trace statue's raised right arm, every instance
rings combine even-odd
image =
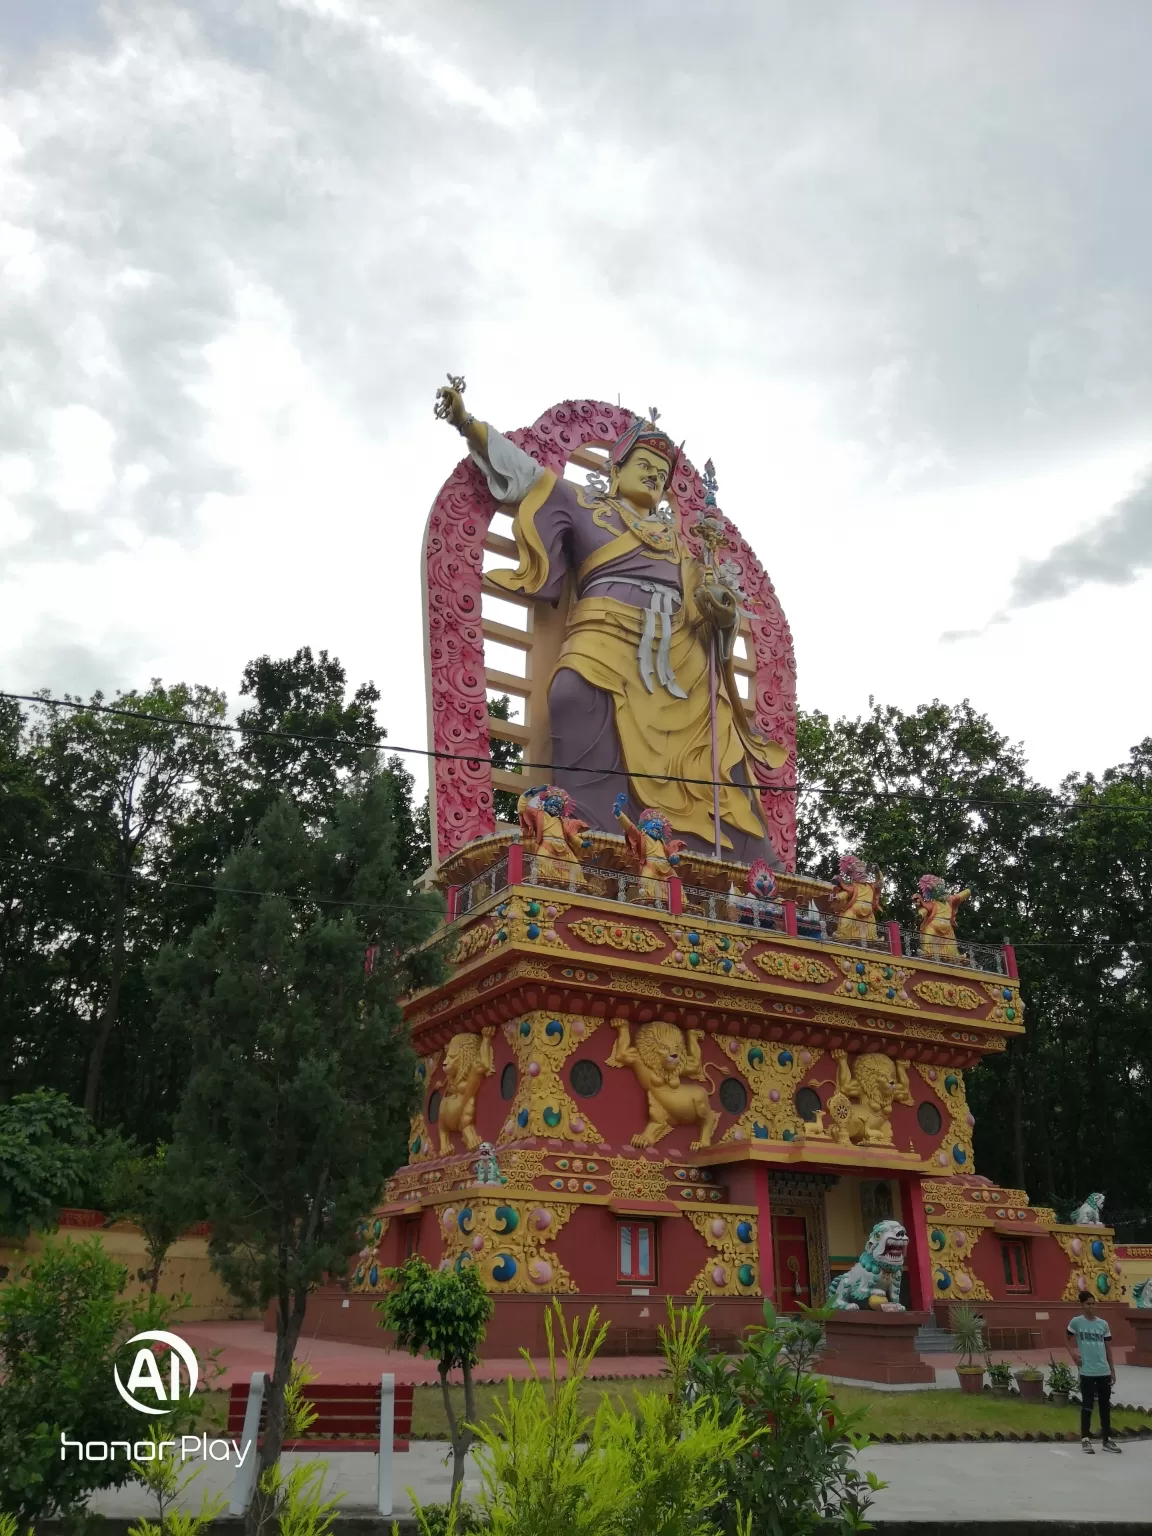
[[[451,382],[437,390],[435,410],[437,417],[448,422],[464,437],[472,457],[482,470],[494,499],[503,504],[519,504],[543,472],[541,466],[529,455],[487,424],[471,414],[464,403],[461,380]]]

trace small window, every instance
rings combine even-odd
[[[802,1086],[796,1091],[794,1099],[796,1110],[802,1120],[808,1123],[815,1122],[821,1113],[822,1107],[821,1100],[815,1090],[807,1086]]]
[[[1026,1245],[1022,1242],[1001,1242],[1001,1255],[1006,1291],[1017,1293],[1031,1293],[1031,1284]]]
[[[942,1124],[942,1117],[939,1109],[935,1103],[925,1100],[918,1105],[917,1112],[917,1119],[919,1127],[928,1135],[935,1135],[940,1132]]]
[[[744,1085],[739,1079],[732,1077],[727,1077],[719,1085],[719,1098],[722,1108],[727,1112],[733,1114],[742,1114],[748,1106],[748,1094]]]
[[[598,1094],[602,1086],[602,1074],[599,1065],[590,1059],[584,1058],[576,1061],[570,1070],[570,1085],[576,1095],[583,1098],[591,1098]]]
[[[518,1085],[518,1069],[515,1063],[507,1063],[501,1072],[500,1087],[501,1098],[506,1101],[510,1101],[515,1098]]]
[[[628,1223],[618,1224],[618,1280],[626,1282],[652,1282],[655,1278],[655,1227],[653,1223]]]

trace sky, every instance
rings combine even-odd
[[[462,445],[431,409],[447,372],[465,374],[469,409],[507,431],[567,397],[654,404],[693,461],[715,460],[722,507],[757,550],[781,598],[797,647],[800,706],[854,716],[879,702],[970,701],[1024,748],[1041,781],[1118,762],[1152,729],[1147,657],[1152,593],[1152,193],[1145,162],[1152,135],[1152,8],[1143,0],[918,0],[581,1],[573,8],[506,0],[211,0],[41,1],[0,7],[0,688],[86,694],[181,680],[235,690],[249,658],[324,647],[382,690],[380,717],[395,744],[426,743],[419,572],[424,520]]]

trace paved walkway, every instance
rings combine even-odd
[[[1147,1521],[1152,1480],[1152,1443],[1126,1441],[1122,1456],[1085,1456],[1077,1443],[1056,1446],[1032,1444],[873,1446],[859,1461],[890,1485],[879,1494],[871,1516],[878,1520],[971,1521],[982,1520]],[[437,1442],[413,1442],[410,1453],[395,1458],[395,1513],[400,1516],[412,1510],[407,1488],[413,1487],[421,1503],[446,1501],[450,1485],[448,1446]],[[376,1457],[370,1454],[343,1454],[329,1456],[328,1489],[343,1494],[341,1512],[360,1515],[375,1508]],[[148,1512],[149,1504],[139,1489],[131,1487],[95,1495],[90,1508],[108,1516],[132,1518]],[[201,1491],[229,1493],[232,1473],[221,1463],[209,1464],[180,1502],[184,1508],[199,1508]],[[471,1460],[464,1491],[471,1498],[479,1492],[479,1477]],[[304,1458],[290,1453],[283,1458],[286,1470]]]
[[[297,1345],[296,1358],[311,1365],[318,1381],[345,1385],[378,1383],[383,1372],[392,1372],[399,1381],[420,1384],[438,1384],[438,1371],[434,1362],[402,1352],[334,1340],[302,1338]],[[177,1332],[195,1348],[203,1360],[217,1350],[225,1373],[211,1384],[216,1389],[227,1389],[235,1382],[248,1382],[255,1371],[272,1372],[275,1334],[264,1331],[260,1321],[224,1321],[177,1324]],[[590,1374],[599,1379],[648,1377],[661,1374],[666,1367],[662,1356],[604,1357],[595,1363]],[[530,1366],[520,1357],[512,1359],[487,1359],[477,1369],[473,1377],[482,1383],[527,1378]]]

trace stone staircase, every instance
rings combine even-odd
[[[949,1332],[934,1323],[922,1325],[918,1331],[915,1342],[917,1351],[922,1354],[953,1353]]]

